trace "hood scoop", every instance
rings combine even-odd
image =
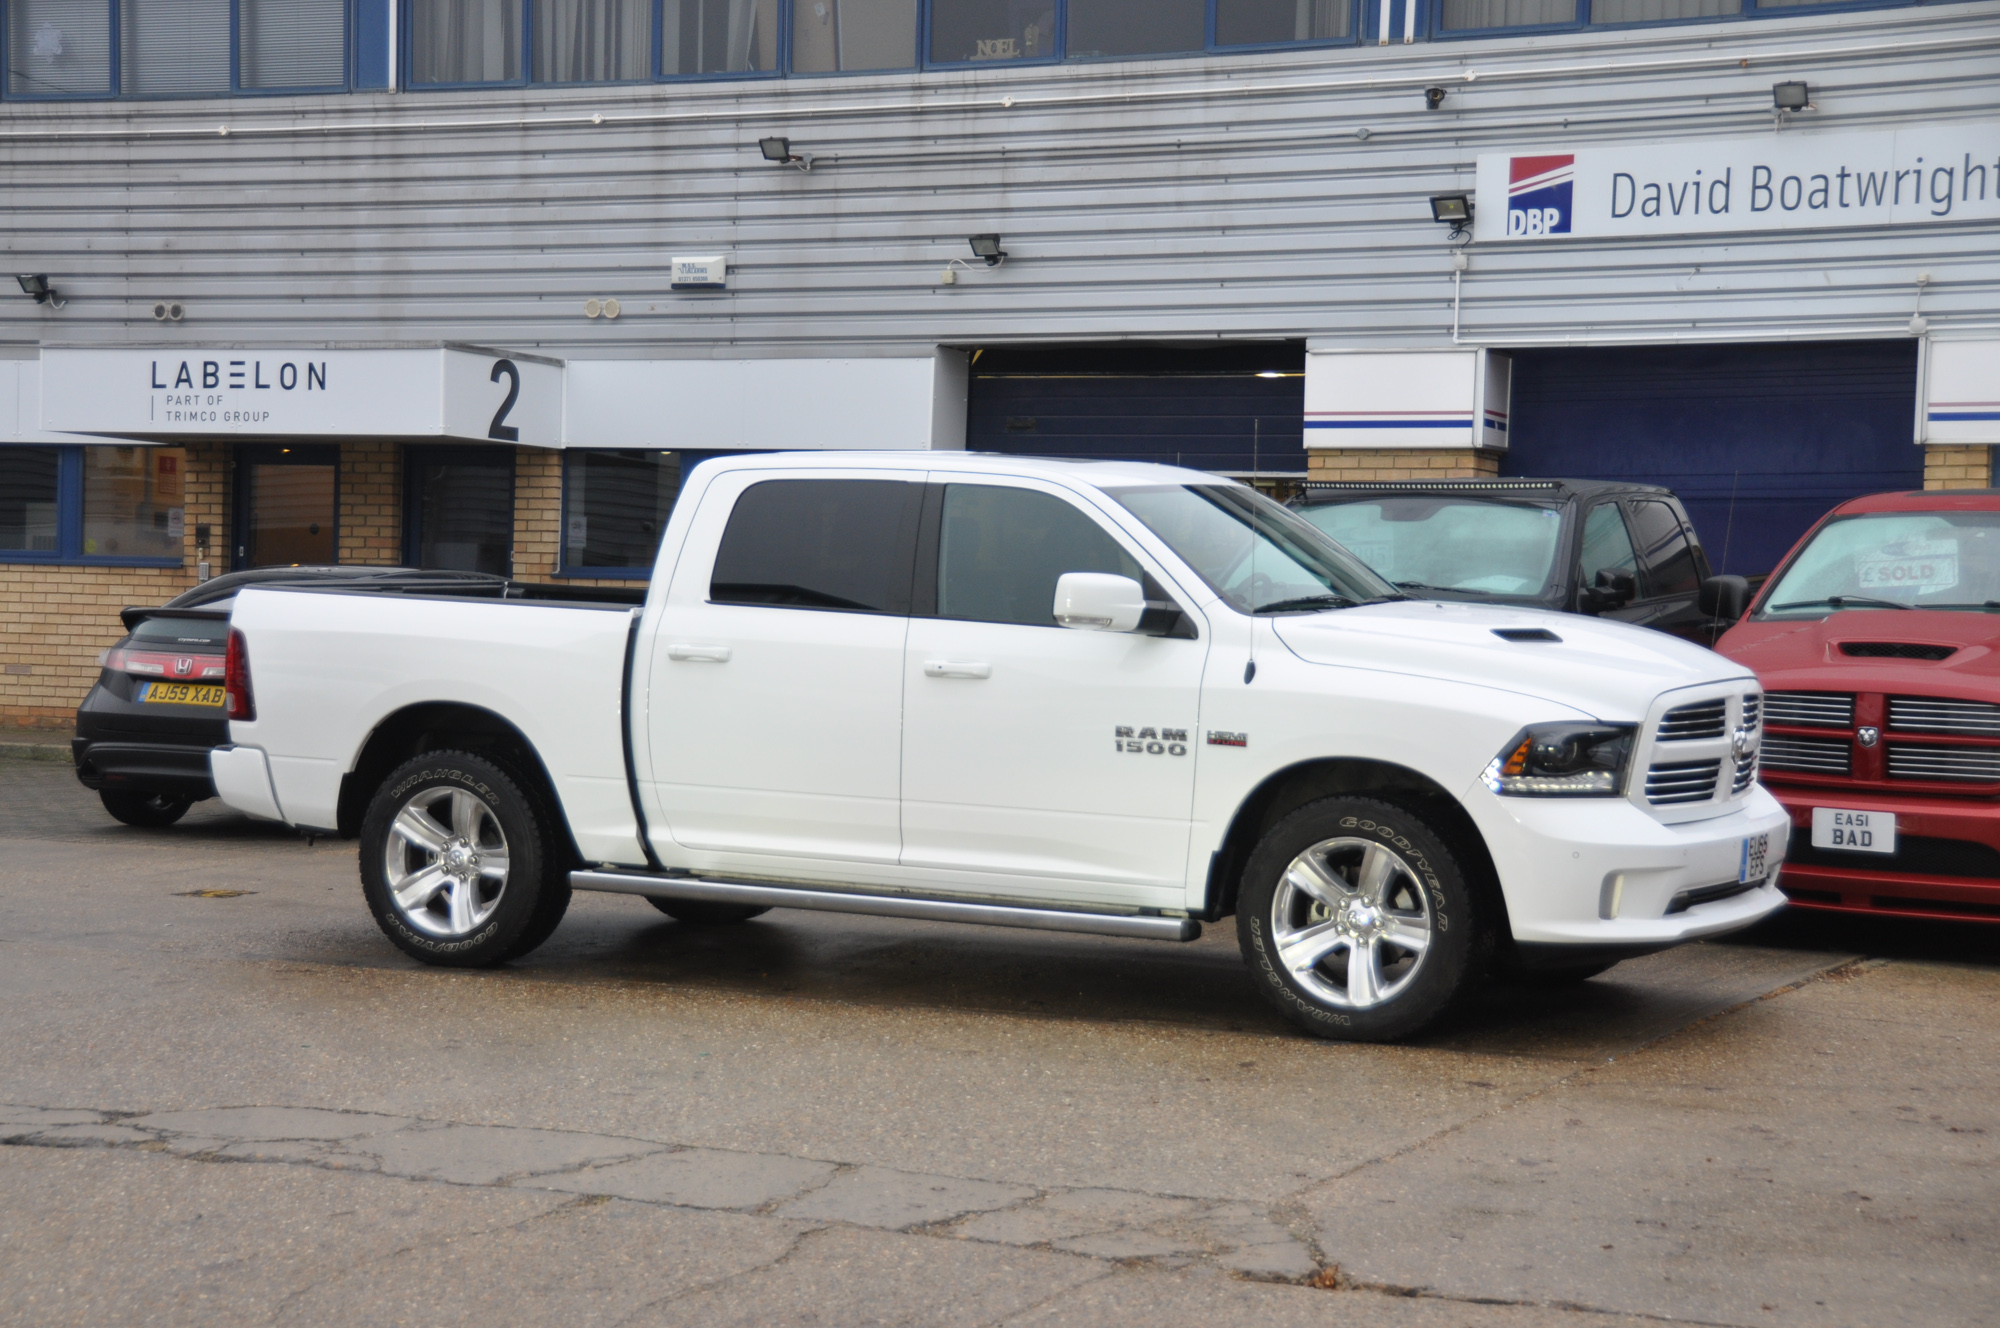
[[[1508,642],[1523,643],[1545,642],[1550,643],[1561,643],[1562,639],[1559,635],[1545,628],[1494,628],[1493,634]]]
[[[1873,658],[1888,658],[1934,661],[1946,659],[1957,652],[1958,647],[1938,644],[1877,641],[1841,642],[1838,648],[1842,654],[1852,657]]]

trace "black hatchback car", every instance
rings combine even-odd
[[[1649,626],[1707,646],[1735,620],[1727,610],[1740,606],[1749,589],[1741,577],[1713,577],[1705,551],[1678,497],[1667,488],[1614,481],[1503,479],[1309,484],[1289,505],[1398,586],[1415,597],[1508,604],[1609,617]]]
[[[157,608],[127,608],[120,613],[127,634],[99,657],[100,677],[79,708],[72,752],[79,781],[96,792],[112,817],[135,826],[166,826],[178,820],[192,804],[215,796],[207,762],[211,749],[228,741],[224,694],[229,615],[236,593],[248,585],[309,583],[380,593],[510,594],[507,579],[486,573],[375,567],[335,566],[267,568],[228,574],[199,585]]]

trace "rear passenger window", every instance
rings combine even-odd
[[[1113,573],[1144,582],[1142,568],[1107,533],[1069,503],[1043,492],[1002,486],[953,484],[945,486],[939,534],[938,617],[1053,627],[1054,590],[1060,575],[1071,572]]]
[[[1646,594],[1650,597],[1693,593],[1697,590],[1698,576],[1693,553],[1679,517],[1669,504],[1651,500],[1632,502],[1634,527],[1646,573]]]
[[[719,547],[710,590],[711,602],[897,614],[908,614],[923,484],[870,480],[770,480],[751,485],[737,500]]]

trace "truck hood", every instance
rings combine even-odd
[[[1753,670],[1767,689],[1778,690],[1891,691],[1901,694],[1956,696],[2000,700],[2000,615],[1970,611],[1850,609],[1817,620],[1742,621],[1719,640],[1717,651]],[[1934,660],[1849,655],[1843,647],[1881,648],[1900,644],[1952,649],[1950,656]]]
[[[1639,721],[1661,691],[1746,676],[1751,672],[1706,649],[1653,630],[1587,616],[1483,605],[1409,600],[1273,619],[1276,636],[1299,657],[1313,663],[1378,670],[1497,688],[1554,701],[1606,721]],[[1508,640],[1499,631],[1551,632],[1558,640]]]

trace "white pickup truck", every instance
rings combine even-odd
[[[1789,817],[1755,779],[1760,695],[1753,674],[1706,650],[1644,629],[1577,616],[1406,598],[1308,523],[1243,486],[1179,468],[970,455],[784,454],[716,459],[693,469],[668,524],[643,608],[246,588],[236,601],[226,669],[231,742],[211,758],[219,795],[244,812],[359,838],[365,898],[392,942],[428,963],[484,966],[522,955],[549,937],[576,888],[640,894],[685,923],[739,922],[776,906],[1179,940],[1231,914],[1258,989],[1310,1033],[1375,1041],[1409,1035],[1467,997],[1493,965],[1574,981],[1630,956],[1745,927],[1777,909]]]

